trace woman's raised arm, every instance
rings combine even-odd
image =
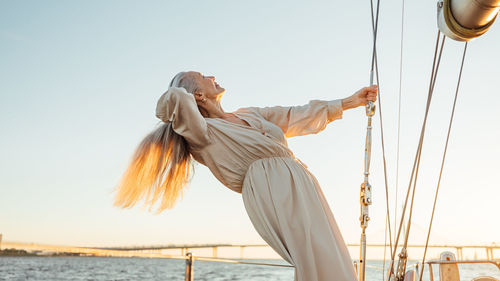
[[[171,87],[162,95],[158,101],[156,111],[156,116],[164,122],[171,122],[174,130],[176,133],[182,136],[192,145],[196,147],[201,147],[209,143],[210,139],[208,133],[207,124],[205,119],[200,113],[196,103],[195,97],[191,94],[187,92],[184,88]]]
[[[347,98],[328,101],[318,100],[311,100],[308,104],[299,106],[278,106],[259,108],[255,108],[258,113],[267,120],[275,124],[281,128],[286,137],[298,136],[318,133],[325,129],[328,124],[334,120],[342,118],[343,111],[349,109],[364,105],[369,101],[376,101],[378,90],[377,85],[363,88]]]

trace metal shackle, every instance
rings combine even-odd
[[[372,117],[375,113],[375,104],[371,101],[369,101],[366,105],[366,114],[368,117]]]

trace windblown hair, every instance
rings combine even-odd
[[[136,149],[131,161],[116,189],[116,193],[114,205],[124,208],[131,208],[143,199],[144,206],[149,206],[149,212],[159,202],[156,212],[159,213],[167,209],[173,208],[186,187],[189,180],[190,173],[193,168],[192,159],[188,144],[185,139],[174,131],[171,122],[166,122],[161,124],[158,128],[149,133],[140,143]],[[190,93],[194,93],[197,89],[196,81],[184,72],[180,72],[172,80],[169,87],[183,87]]]

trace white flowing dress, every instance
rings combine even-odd
[[[189,144],[195,160],[208,167],[219,181],[232,190],[242,194],[243,202],[250,219],[258,233],[281,257],[295,267],[295,281],[324,281],[328,280],[349,281],[357,280],[353,265],[344,240],[318,182],[303,163],[296,159],[287,145],[286,137],[314,134],[324,130],[329,122],[342,117],[341,100],[324,101],[312,100],[307,105],[287,107],[280,106],[260,108],[253,107],[238,109],[234,115],[247,122],[250,126],[233,123],[219,118],[204,118],[200,113],[193,95],[182,88],[171,87],[160,99],[157,106],[157,117],[166,122],[172,122],[174,131],[184,137]]]

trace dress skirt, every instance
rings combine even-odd
[[[342,236],[332,213],[317,180],[302,164],[292,157],[272,157],[257,160],[250,165],[243,182],[242,195],[245,207],[250,219],[256,230],[267,243],[285,260],[295,267],[295,281],[325,281],[329,280],[348,281],[356,281],[357,279],[353,264]]]

